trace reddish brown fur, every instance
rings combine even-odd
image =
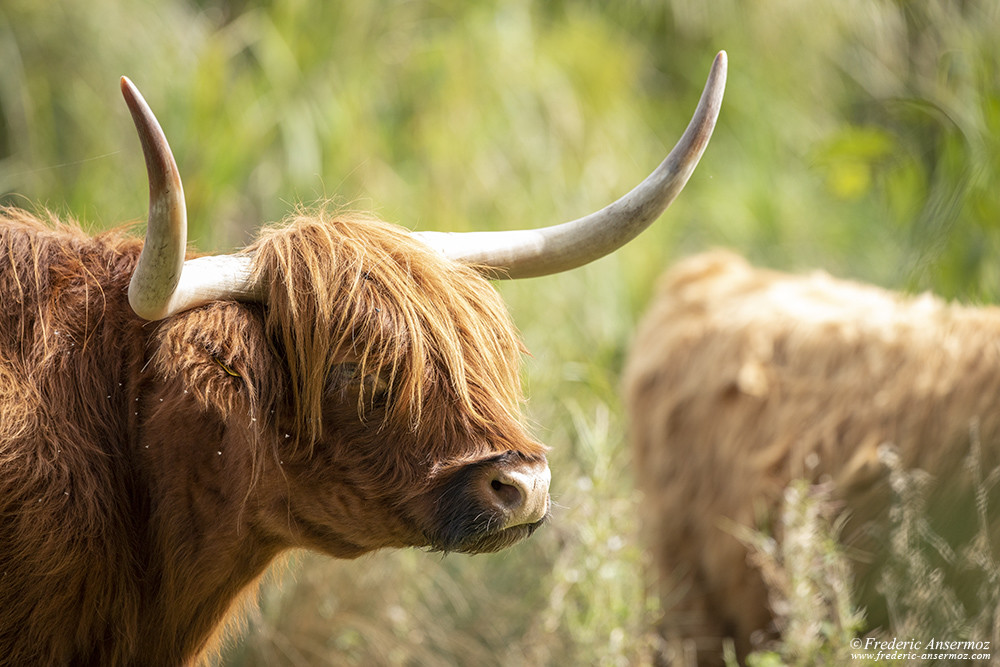
[[[264,233],[254,246],[256,270],[270,287],[268,305],[217,303],[152,324],[138,319],[127,305],[126,290],[141,244],[118,231],[91,238],[72,225],[40,221],[20,210],[0,210],[0,595],[0,662],[11,664],[181,664],[202,655],[238,600],[277,555],[290,548],[305,547],[348,558],[382,547],[417,546],[473,552],[499,549],[530,533],[534,525],[491,531],[466,514],[472,499],[459,483],[487,461],[499,467],[509,460],[544,460],[543,448],[521,427],[518,369],[521,346],[498,295],[475,271],[437,257],[396,227],[363,218],[303,215]]]
[[[747,563],[747,548],[735,535],[734,526],[774,528],[782,491],[792,479],[830,480],[849,517],[843,539],[851,546],[872,623],[884,622],[873,587],[878,568],[860,563],[880,560],[885,550],[888,473],[878,459],[878,446],[890,442],[898,448],[902,467],[928,470],[937,479],[929,503],[941,520],[936,529],[959,541],[975,530],[975,511],[970,498],[970,479],[964,470],[972,429],[978,429],[987,471],[997,465],[1000,437],[1000,310],[949,305],[929,296],[912,298],[815,274],[801,278],[752,268],[740,258],[721,252],[687,259],[665,275],[658,294],[638,333],[625,373],[638,485],[644,491],[643,520],[653,552],[664,610],[663,633],[669,638],[692,639],[701,647],[700,661],[719,660],[722,637],[734,637],[740,655],[747,654],[754,631],[772,631],[767,591],[758,572]]]

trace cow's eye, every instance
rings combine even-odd
[[[330,374],[330,382],[333,386],[337,384],[344,385],[358,381],[359,368],[359,364],[352,362],[344,362],[333,365]]]
[[[363,372],[360,364],[353,362],[342,362],[333,366],[329,374],[328,385],[330,391],[340,394],[360,394],[366,404],[373,405],[380,403],[384,400],[388,392],[389,385],[387,372],[381,371]]]

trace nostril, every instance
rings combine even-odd
[[[477,479],[477,488],[480,501],[499,513],[495,516],[503,517],[502,528],[528,524],[534,524],[544,519],[549,509],[549,497],[548,493],[550,476],[549,469],[543,460],[539,462],[526,462],[520,465],[502,467],[498,465],[482,469],[482,476]]]
[[[509,509],[520,505],[523,501],[523,495],[520,489],[514,485],[508,484],[498,479],[493,479],[490,483],[490,485],[500,503]]]

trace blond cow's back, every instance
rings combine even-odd
[[[986,466],[996,465],[1000,387],[1000,310],[951,306],[931,296],[905,297],[877,288],[834,279],[822,273],[794,276],[754,268],[734,254],[715,252],[687,259],[667,273],[637,334],[627,366],[625,384],[637,481],[644,494],[642,513],[665,613],[662,631],[667,638],[695,640],[703,663],[718,655],[721,637],[733,637],[741,656],[772,629],[765,585],[747,562],[747,549],[733,534],[733,524],[757,527],[772,519],[784,488],[792,479],[830,480],[850,515],[843,539],[876,563],[882,547],[869,529],[885,520],[888,501],[887,472],[877,455],[880,444],[896,445],[902,465],[931,472],[943,494],[930,502],[958,534],[975,521],[955,504],[968,487],[962,473],[973,428],[981,435]],[[877,622],[879,602],[870,600],[876,569],[859,565],[858,574]]]

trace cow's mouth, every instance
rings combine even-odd
[[[430,549],[434,551],[462,553],[471,555],[496,552],[504,549],[528,537],[547,520],[547,517],[534,523],[517,525],[498,530],[486,531],[477,531],[464,536],[458,535],[440,535],[429,538]]]

